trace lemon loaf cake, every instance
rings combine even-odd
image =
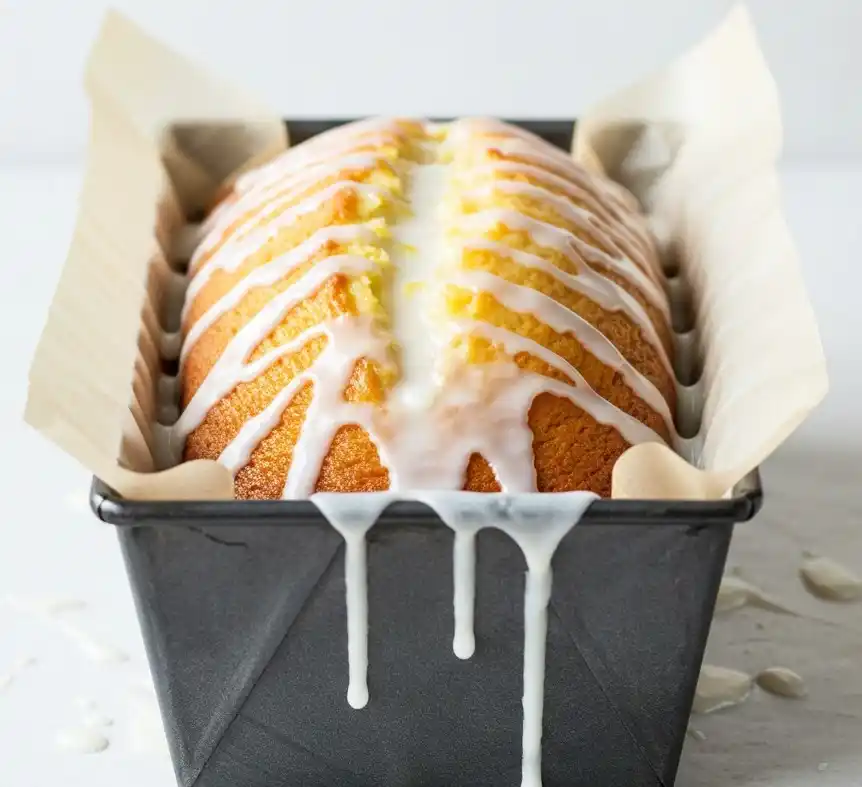
[[[525,130],[495,120],[465,119],[445,124],[399,119],[375,119],[345,125],[319,135],[238,178],[208,216],[192,260],[182,320],[179,421],[172,427],[171,442],[184,459],[215,458],[235,473],[236,497],[254,499],[303,498],[317,491],[448,489],[519,492],[587,490],[609,496],[613,463],[629,446],[646,441],[673,442],[675,394],[668,302],[656,247],[634,198],[614,182],[580,167],[568,155]]]

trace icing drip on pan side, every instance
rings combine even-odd
[[[579,521],[597,495],[587,492],[544,494],[508,495],[442,491],[403,496],[396,493],[317,493],[310,498],[331,524],[345,538],[345,569],[349,674],[348,701],[352,708],[363,708],[368,701],[367,670],[368,610],[366,536],[384,509],[399,499],[418,499],[431,507],[454,533],[453,570],[454,653],[459,659],[471,658],[475,649],[474,620],[476,556],[475,547],[477,533],[484,528],[495,528],[509,536],[522,551],[527,567],[524,598],[523,719],[522,787],[541,787],[541,750],[547,629],[547,611],[552,589],[551,560],[562,539]]]

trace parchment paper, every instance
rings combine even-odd
[[[693,468],[666,447],[655,444],[632,447],[616,463],[613,480],[614,497],[719,498],[782,443],[824,397],[828,386],[824,358],[814,317],[804,287],[792,238],[783,218],[776,162],[781,148],[781,121],[776,87],[761,52],[747,9],[739,4],[708,38],[663,72],[612,97],[587,114],[577,128],[573,154],[585,162],[599,162],[606,172],[635,192],[649,212],[656,234],[678,261],[692,288],[703,363],[704,408],[699,469]]]
[[[745,10],[738,6],[712,35],[664,72],[613,97],[580,118],[573,154],[590,165],[602,168],[636,192],[652,214],[657,235],[678,255],[695,291],[707,389],[702,469],[695,469],[667,448],[644,444],[626,452],[615,467],[613,497],[718,498],[781,443],[824,396],[827,382],[816,326],[801,281],[791,238],[782,218],[775,164],[780,145],[780,121],[776,92]],[[217,462],[201,460],[154,473],[153,437],[164,297],[176,275],[171,268],[170,240],[187,219],[202,211],[225,178],[286,148],[286,131],[279,117],[159,44],[120,15],[110,13],[90,59],[86,81],[92,105],[92,128],[85,185],[74,239],[31,370],[26,420],[125,497],[136,499],[231,499],[233,479]]]
[[[233,480],[213,462],[194,462],[154,474],[152,427],[160,365],[161,307],[171,283],[170,244],[187,217],[201,211],[225,177],[252,159],[266,159],[287,147],[284,122],[252,98],[209,75],[154,40],[116,12],[108,13],[88,62],[86,84],[91,103],[91,129],[86,172],[78,220],[68,257],[31,369],[25,418],[28,422],[123,495],[133,499],[226,499],[232,497]]]

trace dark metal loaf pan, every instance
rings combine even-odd
[[[185,787],[512,787],[520,784],[521,760],[524,558],[519,548],[500,531],[484,530],[478,536],[475,656],[463,662],[452,654],[452,533],[424,504],[394,503],[368,534],[370,704],[359,712],[348,707],[343,540],[308,501],[138,502],[121,500],[96,479],[91,501],[97,516],[118,528],[179,783]],[[751,519],[761,502],[757,473],[738,486],[732,498],[714,503],[597,500],[556,551],[548,633],[543,752],[543,787],[670,787],[674,781],[717,592],[734,523]],[[572,121],[521,123],[561,146],[569,145]],[[289,122],[294,142],[315,134],[336,121]]]

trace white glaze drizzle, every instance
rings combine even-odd
[[[350,190],[359,195],[369,197],[388,194],[387,190],[381,187],[350,181],[338,181],[316,192],[280,213],[275,213],[282,205],[291,203],[295,195],[287,194],[265,205],[263,210],[273,217],[267,220],[265,216],[253,215],[214,253],[202,263],[189,283],[182,315],[184,321],[196,296],[216,270],[236,271],[247,258],[276,236],[281,230],[290,226],[304,215],[314,211],[341,191]]]
[[[517,159],[518,161],[492,159],[492,165],[521,166],[526,162],[528,166],[537,167],[546,173],[546,178],[555,176],[571,183],[594,195],[596,199],[616,220],[614,233],[626,233],[631,241],[638,247],[652,281],[657,284],[664,279],[660,261],[655,249],[655,241],[652,228],[647,221],[641,221],[636,200],[620,186],[612,181],[598,178],[595,174],[581,168],[558,150],[533,144],[526,140],[509,137],[484,146],[487,152],[494,150]]]
[[[315,390],[295,446],[284,488],[283,497],[292,499],[309,497],[314,491],[322,463],[339,428],[347,424],[358,423],[367,428],[371,426],[375,408],[372,404],[352,403],[345,400],[343,394],[358,359],[363,357],[383,365],[387,362],[389,343],[387,338],[374,330],[370,321],[358,325],[335,320],[327,328],[329,339],[327,346],[307,373],[313,382]]]
[[[345,170],[360,170],[373,168],[386,157],[383,153],[366,153],[358,154],[351,152],[345,155],[324,161],[308,168],[292,169],[282,177],[266,184],[249,189],[234,202],[224,203],[222,207],[209,216],[202,229],[205,234],[203,239],[190,258],[190,265],[193,269],[202,257],[218,244],[227,229],[246,214],[253,211],[253,215],[259,215],[264,208],[277,198],[293,195]]]
[[[444,491],[419,493],[409,496],[430,505],[455,535],[453,557],[453,602],[454,624],[453,650],[459,658],[470,658],[475,648],[474,617],[475,601],[475,535],[483,528],[496,528],[507,534],[521,549],[527,565],[524,601],[523,719],[522,787],[541,787],[541,751],[547,630],[547,608],[550,600],[552,583],[551,562],[560,542],[577,523],[597,496],[587,492],[521,495],[517,496]],[[364,707],[368,700],[367,675],[367,650],[368,620],[366,535],[385,508],[403,497],[391,492],[344,495],[335,493],[315,494],[311,499],[331,524],[346,539],[345,562],[349,675],[348,702],[354,708]]]
[[[287,289],[273,298],[242,328],[227,346],[193,396],[173,428],[173,434],[179,443],[203,421],[210,409],[241,382],[253,380],[278,358],[301,347],[296,345],[301,339],[306,341],[310,336],[308,331],[289,344],[283,345],[250,364],[246,363],[248,356],[261,343],[292,308],[311,295],[331,277],[337,273],[356,274],[370,270],[374,263],[366,258],[352,255],[338,255],[321,261]]]
[[[476,540],[479,526],[455,528],[453,548],[453,608],[454,616],[453,651],[456,656],[463,660],[471,658],[475,651],[475,586]]]
[[[348,670],[349,678],[347,696],[349,705],[355,709],[364,708],[369,698],[367,680],[368,658],[368,614],[366,534],[388,505],[398,499],[397,495],[390,493],[362,493],[346,495],[335,493],[319,493],[310,497],[320,511],[345,540],[345,579],[346,595]]]
[[[361,346],[365,357],[381,358],[386,345],[379,336],[376,352],[356,323],[343,322],[343,344],[354,344],[354,355],[341,345],[332,322],[316,328],[330,337],[330,342],[314,363],[282,389],[262,413],[248,420],[218,459],[235,474],[244,466],[257,445],[279,422],[286,407],[307,382],[315,382],[315,388],[292,459],[283,495],[285,499],[305,498],[314,491],[321,464],[339,427],[356,423],[369,434],[390,474],[390,490],[461,487],[468,458],[475,452],[485,457],[505,492],[536,492],[531,430],[525,417],[534,398],[543,392],[567,399],[602,423],[615,427],[629,443],[663,442],[654,431],[595,393],[578,374],[573,385],[520,369],[511,363],[486,364],[459,369],[460,384],[446,385],[425,418],[416,419],[410,410],[343,401],[341,394],[357,358],[355,348]],[[513,333],[508,339],[514,347],[524,346]],[[474,418],[475,407],[483,408],[484,419]],[[253,377],[247,371],[241,378]]]
[[[600,176],[577,162],[568,154],[555,146],[549,144],[539,136],[521,127],[508,124],[492,118],[466,118],[454,122],[450,128],[449,137],[456,139],[473,137],[472,142],[479,140],[486,151],[496,150],[505,155],[514,155],[526,158],[523,154],[529,154],[533,161],[581,184],[586,188],[612,200],[616,207],[621,207],[631,212],[637,211],[639,206],[634,196],[609,178]]]
[[[354,343],[355,355],[336,350],[331,326],[317,326],[251,364],[244,363],[251,351],[272,331],[290,308],[319,288],[345,257],[326,259],[272,301],[231,341],[173,429],[175,443],[200,424],[210,408],[240,382],[251,380],[279,358],[298,349],[311,338],[324,332],[329,339],[326,349],[310,368],[291,382],[261,414],[249,420],[222,453],[221,460],[236,473],[248,460],[254,448],[272,429],[295,394],[308,382],[316,382],[310,407],[319,418],[306,417],[302,434],[295,451],[285,488],[285,496],[292,497],[313,492],[316,473],[334,434],[342,424],[358,423],[367,429],[390,468],[392,488],[400,488],[423,475],[409,462],[401,440],[392,438],[393,426],[407,421],[394,407],[382,429],[378,419],[378,431],[389,433],[387,438],[375,433],[373,408],[350,405],[329,394],[320,374],[340,393],[363,349],[362,342]],[[480,271],[458,271],[455,277],[458,283],[484,287],[507,306],[529,311],[556,330],[575,333],[587,349],[621,372],[636,393],[666,418],[667,405],[656,389],[630,366],[604,336],[583,319],[541,293]],[[634,441],[658,439],[652,430],[632,428],[632,419],[598,397],[579,375],[571,386],[537,375],[524,375],[520,385],[507,381],[507,396],[495,400],[527,406],[539,392],[555,392],[577,403],[605,423],[611,423]],[[254,287],[273,284],[300,264],[325,237],[344,237],[365,228],[328,228],[332,235],[318,233],[301,246],[252,272],[195,323],[185,341],[184,356],[201,334]],[[273,222],[287,224],[295,217],[317,206],[332,193],[332,187],[309,197],[255,231],[252,218],[235,235],[251,247],[248,235],[273,234]],[[194,283],[215,267],[233,268],[244,255],[233,238],[204,264]],[[513,470],[524,461],[507,462],[500,453],[491,461],[504,489],[533,488],[515,480]],[[522,255],[520,263],[531,262],[572,285],[578,279],[532,255]],[[650,321],[632,298],[622,299],[616,287],[617,301],[649,332]],[[547,236],[557,229],[510,211],[503,214],[517,228],[526,219],[535,233],[537,223]],[[457,441],[463,451],[477,452],[485,441],[468,429],[469,442]],[[424,434],[420,440],[411,428],[411,452],[415,454],[416,442],[430,449],[437,441]],[[385,358],[384,343],[377,337],[372,339],[375,359]],[[437,412],[447,412],[454,403],[444,401]],[[523,438],[518,441],[521,452],[530,441]],[[359,266],[370,267],[370,262],[360,258]],[[464,461],[452,464],[463,472]],[[610,281],[596,274],[592,281]],[[561,233],[557,231],[554,245],[558,247]],[[334,186],[359,187],[354,182]],[[563,231],[566,242],[575,236]],[[516,340],[510,335],[508,347]]]
[[[647,224],[638,220],[640,216],[611,203],[610,205],[597,198],[595,191],[590,191],[579,182],[561,176],[541,167],[516,161],[504,160],[496,160],[472,169],[473,176],[504,174],[521,174],[540,182],[542,186],[551,190],[557,190],[581,204],[583,209],[592,213],[607,223],[617,222],[614,231],[626,233],[632,242],[638,244],[644,251],[648,251]]]
[[[458,224],[465,230],[486,231],[499,224],[513,230],[527,232],[534,242],[541,246],[558,251],[577,266],[583,261],[604,267],[629,281],[669,320],[670,312],[664,292],[639,267],[626,258],[617,258],[585,242],[567,230],[525,215],[513,209],[503,208],[486,208],[478,212],[460,217]]]
[[[288,310],[317,290],[332,274],[365,272],[374,264],[368,260],[342,255],[322,260],[270,302],[234,337],[197,391],[172,430],[174,447],[202,422],[210,408],[240,383],[252,380],[280,358],[301,348],[310,339],[325,333],[329,343],[315,362],[286,386],[261,413],[247,421],[219,457],[235,474],[247,463],[256,446],[270,433],[295,395],[309,382],[315,385],[283,491],[286,498],[311,495],[329,445],[340,427],[354,422],[368,431],[390,473],[390,486],[395,489],[449,486],[457,488],[467,460],[472,453],[482,453],[493,467],[504,491],[533,491],[536,473],[532,467],[532,435],[523,416],[538,393],[553,393],[574,402],[603,423],[616,427],[630,443],[659,440],[655,433],[598,396],[578,374],[569,385],[540,375],[497,370],[458,374],[459,383],[450,382],[448,394],[439,380],[432,413],[453,423],[461,421],[454,413],[471,396],[511,438],[505,450],[474,424],[458,424],[457,438],[442,446],[439,432],[411,425],[416,421],[430,423],[428,418],[415,419],[395,402],[388,409],[348,403],[340,396],[357,361],[363,356],[386,362],[386,342],[366,325],[354,334],[356,321],[334,341],[339,322],[316,326],[251,363],[245,363],[250,354],[283,319]],[[487,291],[508,307],[529,312],[559,332],[574,332],[582,343],[602,361],[620,371],[634,391],[658,412],[667,415],[667,406],[657,389],[624,360],[613,345],[585,320],[538,291],[510,283],[490,273],[464,270],[453,273],[453,282]],[[274,283],[295,269],[327,238],[344,239],[367,231],[364,227],[330,228],[249,274],[193,325],[185,341],[184,356],[203,332],[253,288]],[[230,256],[231,239],[200,270],[195,280],[217,265],[230,269],[243,254],[235,249]],[[301,216],[309,204],[318,205],[319,192],[275,219],[276,223],[291,213]],[[434,473],[428,463],[415,459],[421,446],[422,453],[443,456]],[[488,396],[487,385],[490,378],[502,388],[499,396]],[[559,269],[527,254],[537,266],[563,274]],[[272,232],[271,224],[248,233]],[[514,334],[504,346],[513,346]],[[511,413],[521,414],[520,420],[511,418]]]
[[[557,332],[574,336],[585,349],[606,365],[618,371],[632,390],[657,412],[667,412],[667,405],[662,395],[652,382],[631,365],[608,338],[582,317],[543,293],[528,287],[510,282],[485,270],[453,270],[448,279],[451,284],[469,289],[477,293],[487,293],[509,310],[521,313],[528,313]]]
[[[388,118],[370,118],[365,120],[343,125],[318,134],[301,145],[290,148],[263,166],[240,176],[234,185],[236,191],[241,193],[251,188],[263,186],[275,181],[292,169],[314,163],[339,153],[370,139],[377,140],[383,136],[399,133],[395,120]]]
[[[518,196],[525,196],[548,205],[565,220],[585,230],[598,241],[604,249],[609,249],[623,257],[631,259],[648,275],[655,275],[648,256],[642,253],[623,236],[619,234],[612,238],[608,233],[606,223],[587,210],[575,205],[568,199],[539,186],[513,180],[497,180],[493,182],[466,193],[463,197],[467,200],[491,196],[496,192],[506,193]]]
[[[636,199],[622,187],[611,180],[597,175],[577,163],[562,151],[546,143],[523,129],[516,129],[516,133],[507,132],[482,145],[487,153],[495,150],[504,155],[515,157],[545,168],[558,175],[572,180],[603,199],[609,201],[613,207],[628,213],[636,212],[638,207]],[[643,229],[648,234],[649,227]]]
[[[280,157],[269,163],[267,171],[257,170],[247,174],[254,177],[247,180],[243,176],[234,187],[234,192],[242,198],[254,195],[261,196],[288,185],[298,179],[303,179],[314,171],[329,170],[338,162],[343,166],[362,164],[373,164],[372,159],[377,160],[388,157],[391,153],[375,147],[384,143],[388,138],[384,135],[349,137],[334,141],[329,145],[307,150],[298,148],[289,149]],[[237,203],[226,203],[226,207],[233,209]],[[305,155],[299,156],[299,151]]]
[[[316,384],[292,459],[283,495],[285,499],[305,498],[314,491],[320,466],[339,427],[356,423],[367,432],[378,449],[381,461],[390,472],[390,489],[399,491],[432,488],[459,488],[462,484],[467,461],[474,452],[485,457],[505,492],[536,492],[532,444],[533,436],[525,416],[534,398],[545,392],[571,401],[598,421],[616,428],[629,443],[661,442],[661,438],[652,430],[595,393],[581,378],[570,384],[519,369],[510,362],[460,369],[461,384],[445,386],[425,418],[415,419],[413,411],[396,407],[387,408],[343,401],[340,394],[345,385],[335,386],[333,382],[345,383],[356,359],[335,338],[312,365],[283,389],[262,413],[246,422],[218,459],[235,474],[246,464],[252,451],[280,420],[283,412],[298,391],[309,381]],[[368,348],[367,339],[355,328],[345,324],[342,337]],[[480,407],[484,412],[484,419],[476,419],[471,408]],[[332,325],[323,327],[331,335]]]
[[[441,389],[433,406],[421,419],[408,411],[377,409],[368,430],[379,451],[382,463],[390,470],[390,490],[409,490],[443,488],[458,489],[462,487],[468,460],[473,453],[482,455],[491,467],[503,491],[512,493],[537,491],[533,453],[533,435],[526,417],[535,398],[544,392],[567,399],[599,421],[615,428],[632,444],[662,441],[658,435],[639,421],[619,411],[585,384],[570,384],[521,369],[511,362],[458,366],[457,376]]]
[[[569,289],[582,293],[607,311],[623,311],[641,330],[645,338],[655,349],[659,358],[669,373],[673,375],[673,365],[651,319],[638,301],[623,288],[611,280],[597,273],[586,264],[578,264],[578,274],[573,275],[541,257],[512,248],[500,242],[488,240],[467,241],[463,246],[468,249],[489,250],[500,256],[507,257],[522,266],[540,270],[550,275]]]
[[[333,242],[344,244],[352,241],[371,240],[376,236],[366,225],[336,225],[320,229],[304,242],[253,271],[224,295],[193,323],[185,337],[180,355],[181,366],[198,339],[216,322],[239,303],[252,289],[273,285],[288,275],[328,243]]]
[[[245,422],[239,432],[224,449],[218,460],[235,474],[247,464],[252,452],[280,421],[284,411],[299,391],[308,383],[314,383],[315,391],[293,454],[283,496],[287,498],[305,498],[313,492],[322,462],[336,433],[341,426],[354,423],[370,426],[372,405],[345,401],[342,393],[359,358],[364,357],[382,364],[387,362],[388,343],[368,318],[343,316],[310,328],[291,341],[272,350],[244,368],[240,381],[253,379],[278,358],[302,348],[310,339],[320,335],[328,337],[327,345],[314,362],[280,391],[261,413]]]
[[[394,274],[393,292],[390,314],[393,337],[400,348],[401,372],[400,379],[391,396],[405,406],[417,409],[427,406],[439,381],[436,377],[436,359],[440,346],[434,321],[434,305],[439,299],[439,288],[436,275],[446,255],[445,228],[441,209],[449,175],[449,164],[428,163],[416,165],[410,172],[408,194],[412,215],[395,226],[393,232],[396,241],[391,252]]]
[[[351,423],[363,426],[377,446],[384,464],[390,469],[390,488],[461,487],[465,462],[473,452],[482,454],[494,469],[504,491],[535,491],[531,431],[524,417],[537,394],[550,393],[570,400],[601,422],[615,427],[630,444],[662,440],[652,430],[597,395],[578,374],[573,385],[519,370],[512,364],[489,365],[485,368],[459,370],[460,384],[443,385],[429,417],[416,419],[411,411],[395,407],[388,409],[343,401],[341,394],[359,356],[385,362],[386,342],[361,318],[343,318],[316,326],[247,364],[245,360],[292,307],[311,294],[334,273],[366,271],[372,263],[364,258],[345,255],[324,259],[266,305],[231,341],[172,429],[171,443],[178,452],[185,436],[202,422],[210,408],[240,383],[253,380],[280,357],[295,352],[315,336],[328,335],[328,345],[309,368],[294,378],[261,413],[247,421],[218,459],[235,474],[247,463],[254,449],[279,422],[284,410],[305,384],[315,382],[315,388],[294,453],[284,491],[284,498],[306,497],[313,492],[321,463],[338,428]],[[646,382],[593,327],[559,304],[529,288],[516,296],[516,305],[530,305],[543,316],[550,307],[563,328],[573,323],[593,339],[600,335],[608,347],[598,346],[596,356],[618,368],[635,391],[649,403],[653,398]],[[507,282],[489,275],[495,293],[506,303]],[[473,418],[466,400],[470,398],[485,411],[485,421]],[[457,271],[455,281],[467,285],[479,271]],[[439,423],[449,420],[452,428],[440,432]],[[531,292],[546,300],[534,304]],[[518,342],[513,333],[508,342]]]
[[[245,359],[281,321],[288,310],[313,293],[333,273],[366,270],[373,264],[366,259],[343,256],[326,258],[266,305],[230,342],[172,430],[175,445],[202,422],[210,408],[240,383],[254,379],[279,358],[296,350],[316,335],[327,334],[328,346],[310,368],[291,381],[260,414],[249,420],[222,453],[220,460],[235,473],[247,463],[255,447],[276,426],[292,398],[310,381],[316,385],[285,485],[285,497],[303,497],[313,492],[319,467],[338,428],[352,422],[367,428],[390,469],[392,489],[429,486],[421,480],[430,468],[411,459],[419,445],[440,450],[434,435],[420,434],[396,408],[375,419],[374,407],[347,404],[340,395],[365,348],[378,361],[385,360],[385,343],[378,337],[370,339],[369,331],[361,331],[351,354],[342,349],[351,330],[342,332],[342,341],[333,341],[337,324],[317,326],[248,365]],[[621,372],[634,391],[655,409],[665,415],[667,406],[660,394],[622,358],[610,342],[586,321],[543,294],[480,271],[456,271],[454,278],[457,283],[484,287],[506,305],[535,314],[537,318],[561,332],[575,332],[587,349]],[[522,374],[517,382],[506,379],[505,396],[496,397],[495,404],[525,410],[535,396],[544,391],[566,397],[604,423],[615,425],[631,443],[659,439],[654,433],[595,394],[579,375],[572,386],[537,375]],[[254,287],[274,283],[299,265],[325,237],[343,238],[364,228],[328,228],[331,235],[317,234],[299,247],[252,272],[207,312],[192,328],[185,343],[186,353],[202,333]],[[489,440],[470,428],[459,430],[464,439],[455,441],[465,459],[473,452],[490,452],[490,461],[506,491],[533,489],[535,481],[525,483],[516,479],[526,465],[525,456],[533,447],[526,434],[510,444],[519,446],[509,461]],[[445,394],[437,412],[447,412],[461,403],[446,401]],[[312,197],[291,210],[301,215],[309,201],[320,204]],[[463,473],[464,462],[454,461],[451,466]],[[398,438],[395,424],[410,437]],[[219,264],[228,267],[234,264],[229,256]],[[510,423],[510,433],[526,432]],[[459,486],[457,475],[445,480]],[[225,246],[206,265],[213,265]],[[508,420],[502,412],[497,413],[499,421]],[[466,394],[455,389],[456,398]]]
[[[578,370],[561,356],[535,341],[510,330],[486,322],[463,319],[458,319],[451,322],[451,328],[454,334],[472,334],[486,339],[494,344],[502,346],[508,355],[513,356],[519,353],[529,353],[570,378],[578,389],[592,392],[595,400],[587,411],[594,415],[603,411],[603,417],[598,419],[605,423],[612,422],[619,431],[634,435],[643,426],[640,421],[617,408],[604,398],[595,393]],[[674,420],[666,401],[656,390],[649,392],[647,380],[644,389],[650,396],[650,400],[644,400],[663,417],[670,433],[675,435]],[[612,409],[617,411],[611,415]]]

